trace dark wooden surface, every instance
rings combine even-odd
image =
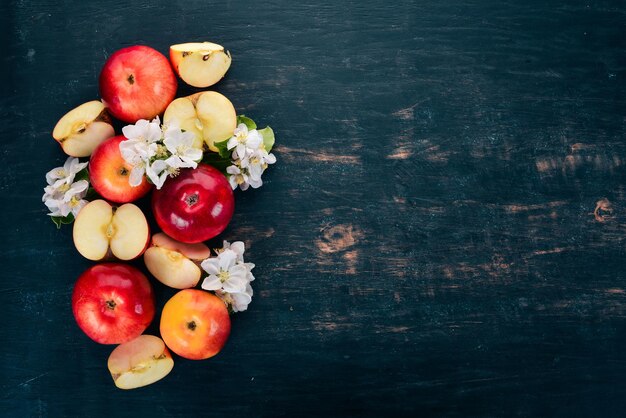
[[[362,416],[549,416],[620,417],[626,409],[626,276],[624,272],[626,211],[626,4],[607,1],[286,1],[208,3],[204,1],[111,1],[89,2],[4,0],[1,7],[1,152],[0,415],[9,417]],[[180,360],[164,382],[126,393],[114,388],[105,365],[111,347],[96,345],[80,332],[71,315],[70,296],[74,281],[91,263],[79,256],[71,243],[71,227],[56,231],[40,202],[45,172],[65,160],[50,134],[55,123],[68,109],[97,97],[97,77],[106,57],[121,47],[141,43],[165,52],[171,43],[204,39],[223,43],[234,55],[232,69],[216,89],[231,98],[238,111],[276,129],[278,163],[267,172],[264,188],[237,195],[236,214],[223,239],[246,239],[250,261],[257,263],[254,300],[248,312],[234,316],[232,336],[221,354],[203,363]],[[174,292],[156,285],[159,307]],[[179,95],[194,91],[181,86]]]

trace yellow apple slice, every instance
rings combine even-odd
[[[231,138],[237,122],[236,110],[229,99],[219,93],[211,91],[206,91],[172,101],[164,113],[164,124],[175,122],[184,130],[192,132],[196,135],[194,146],[198,147],[203,142],[214,152],[219,151],[213,144]]]
[[[111,124],[111,120],[103,103],[99,101],[95,100],[83,104],[65,114],[58,122],[55,127],[52,134],[54,139],[59,142],[64,152],[70,156],[79,157],[85,157],[90,156],[93,151],[102,141],[115,135],[114,129]]]
[[[201,43],[188,43],[173,45],[170,48],[170,58],[173,67],[180,78],[188,84],[195,87],[204,88],[215,84],[222,79],[229,68],[231,64],[231,57],[229,52],[224,50],[223,46],[209,42],[203,42]]]
[[[196,262],[204,259],[210,257],[210,250],[204,243],[188,244],[179,242],[162,233],[158,233],[153,236],[152,241],[152,246],[145,251],[144,256],[144,261],[148,269],[155,278],[164,284],[173,288],[180,289],[195,287],[201,278],[201,271]]]
[[[211,252],[208,246],[203,243],[183,243],[175,240],[166,234],[161,232],[153,235],[152,240],[152,245],[162,247],[179,252],[189,259],[201,261],[211,256]]]
[[[132,389],[145,386],[153,383],[163,378],[170,373],[174,365],[174,362],[169,351],[162,340],[156,336],[148,335],[141,335],[135,339],[120,345],[113,350],[108,359],[108,368],[116,386],[121,389]]]
[[[149,229],[146,218],[140,209],[133,204],[127,203],[116,209],[104,200],[95,200],[86,205],[79,213],[74,223],[73,232],[74,244],[81,255],[88,259],[96,261],[112,257],[122,260],[131,260],[141,255],[146,248],[149,241]]]

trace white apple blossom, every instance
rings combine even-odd
[[[259,148],[263,141],[262,135],[255,129],[249,131],[246,124],[240,123],[234,131],[234,135],[227,141],[227,150],[234,150],[233,155],[235,159],[244,159],[248,153]]]
[[[53,186],[57,188],[64,184],[69,186],[74,181],[75,175],[88,166],[88,162],[80,163],[79,159],[74,157],[68,157],[63,166],[52,169],[46,174],[46,178],[48,185]]]
[[[214,291],[217,296],[234,312],[238,312],[245,311],[252,299],[253,293],[251,283],[255,278],[251,271],[256,266],[252,263],[244,263],[245,244],[241,241],[232,242],[232,244],[227,241],[223,241],[223,248],[215,250],[217,257],[207,259],[202,262],[201,267],[210,275],[202,282],[202,289]]]
[[[122,132],[125,137],[130,140],[135,140],[149,144],[155,143],[161,139],[162,135],[159,116],[151,121],[143,119],[138,120],[134,125],[128,125],[122,128]]]
[[[215,257],[204,260],[200,265],[209,275],[203,282],[201,286],[204,290],[221,291],[228,293],[237,293],[244,292],[247,282],[247,269],[243,264],[237,262],[237,254],[229,248],[221,252]]]
[[[86,180],[81,180],[72,184],[71,187],[64,192],[60,192],[56,194],[49,195],[47,199],[43,201],[50,211],[49,216],[62,217],[66,217],[71,213],[75,216],[77,216],[79,211],[89,202],[83,199],[87,193],[89,184]]]
[[[66,217],[70,214],[76,215],[88,201],[83,199],[87,193],[89,186],[89,182],[85,180],[74,181],[77,174],[87,167],[88,163],[80,163],[79,158],[69,157],[62,167],[58,167],[50,171],[46,174],[46,178],[48,185],[44,189],[42,200],[50,212],[48,216],[59,217]]]
[[[146,120],[140,120],[134,125],[129,125],[123,128],[123,132],[127,140],[120,142],[120,151],[124,160],[129,163],[132,167],[129,179],[130,186],[138,186],[143,180],[146,175],[157,189],[161,189],[168,177],[174,177],[179,174],[181,168],[196,168],[203,155],[201,150],[193,147],[194,135],[189,132],[185,132],[179,128],[178,124],[173,123],[162,127],[158,117],[150,122]]]
[[[146,173],[148,177],[158,190],[160,189],[163,185],[168,176],[167,167],[167,163],[163,160],[155,160],[152,164],[146,167]]]
[[[231,308],[233,312],[241,312],[247,310],[248,306],[251,302],[253,294],[253,290],[249,282],[245,288],[244,292],[234,293],[227,293],[220,291],[216,291],[215,294],[227,305]]]
[[[241,241],[236,241],[232,243],[227,242],[229,241],[224,240],[222,249],[217,251],[222,251],[228,249],[232,250],[236,254],[237,258],[237,262],[243,262],[243,255],[245,252],[245,244]]]
[[[202,150],[193,147],[193,144],[195,136],[192,132],[184,132],[175,124],[166,127],[164,131],[164,144],[169,152],[180,159],[181,164],[177,165],[178,168],[196,168],[203,155]]]
[[[228,150],[233,150],[231,154],[232,165],[225,169],[229,175],[229,183],[233,189],[239,188],[244,191],[251,187],[255,189],[261,187],[263,183],[261,177],[268,165],[276,163],[276,157],[267,151],[263,142],[263,137],[260,132],[255,129],[249,131],[245,124],[239,124],[234,132],[234,136],[229,139],[226,146]]]
[[[226,170],[229,175],[229,182],[233,190],[239,186],[241,190],[246,191],[249,186],[248,180],[248,176],[245,171],[242,171],[240,167],[236,164],[237,162],[236,160],[234,164],[226,168]]]

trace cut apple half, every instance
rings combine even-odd
[[[233,132],[236,127],[237,119],[235,108],[228,98],[218,92],[206,91],[172,101],[165,111],[164,116],[164,124],[177,123],[181,129],[195,133],[194,147],[201,148],[204,142],[211,151],[217,152],[218,150],[214,145],[214,143],[223,141],[233,136]]]
[[[210,250],[205,244],[201,243],[192,244],[182,243],[171,238],[163,233],[157,233],[152,238],[152,246],[148,248],[144,254],[144,261],[150,273],[162,283],[173,288],[180,289],[195,287],[201,278],[201,271],[198,265],[200,261],[210,257]]]
[[[209,42],[204,42],[200,43],[184,43],[170,46],[170,60],[176,72],[183,81],[190,85],[195,87],[204,88],[215,84],[222,79],[229,68],[232,60],[229,52],[224,50],[223,46]]]
[[[104,104],[99,101],[95,100],[83,104],[68,112],[59,120],[54,129],[52,135],[55,140],[59,143],[66,154],[76,157],[85,157],[90,156],[94,149],[102,142],[106,139],[115,135],[114,129],[107,111]]]
[[[108,359],[108,368],[116,386],[121,389],[132,389],[142,387],[153,383],[163,378],[170,373],[174,365],[174,362],[169,351],[162,339],[151,335],[141,335],[135,339],[120,345],[113,350]]]
[[[96,200],[87,204],[79,213],[75,221],[73,231],[74,244],[81,255],[88,259],[96,261],[113,257],[120,260],[131,260],[141,255],[146,248],[149,241],[149,229],[147,221],[143,213],[136,205],[128,203],[116,208],[103,200]]]

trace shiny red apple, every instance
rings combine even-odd
[[[213,167],[205,164],[201,164],[195,169],[184,169],[176,178],[168,178],[161,190],[154,190],[152,201],[152,210],[158,224],[165,233],[176,240],[187,243],[195,243],[205,241],[216,236],[226,228],[232,217],[234,210],[234,198],[232,189],[227,179],[220,171]]]
[[[119,148],[119,144],[126,139],[122,134],[105,140],[94,150],[90,158],[89,171],[90,181],[96,192],[106,199],[118,203],[126,203],[131,202],[145,195],[152,189],[152,185],[144,177],[142,181],[139,185],[134,187],[130,185],[129,180],[132,166],[123,159]]]
[[[99,78],[100,92],[103,101],[113,116],[125,122],[134,123],[140,119],[152,119],[163,112],[175,96],[177,88],[177,81],[168,59],[164,55],[152,48],[140,45],[120,49],[108,58],[102,70]]]
[[[107,263],[94,266],[88,269],[80,276],[75,285],[72,296],[72,310],[78,325],[92,340],[102,344],[120,344],[131,340],[141,335],[152,321],[155,313],[154,297],[151,285],[145,275],[137,269],[129,265],[116,263]]]

